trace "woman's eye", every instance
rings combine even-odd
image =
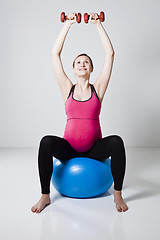
[[[80,61],[78,61],[77,64],[80,64]],[[88,63],[90,62],[86,61],[84,62]]]

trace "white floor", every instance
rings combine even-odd
[[[126,213],[117,213],[113,199],[113,185],[108,193],[96,198],[88,199],[75,199],[62,196],[57,192],[51,183],[51,194],[52,204],[47,207],[40,214],[32,213],[30,209],[39,199],[41,195],[40,190],[40,186],[38,173],[37,156],[37,149],[0,149],[0,187],[1,191],[0,204],[0,240],[18,239],[25,240],[36,240],[65,239],[70,240],[74,239],[95,240],[99,239],[116,240],[156,240],[160,239],[160,229],[159,225],[160,207],[160,148],[126,148],[127,163],[126,172],[123,190],[123,196],[128,205],[129,209]]]

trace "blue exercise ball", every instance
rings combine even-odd
[[[77,157],[66,161],[61,161],[58,159],[54,159],[53,164],[53,171],[51,179],[53,185],[57,191],[64,195],[69,197],[80,198],[85,198],[97,196],[107,191],[113,184],[113,180],[110,163],[112,161],[108,158],[102,162],[94,159],[83,157]]]

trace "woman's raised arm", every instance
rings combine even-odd
[[[99,18],[98,20],[98,15],[94,13],[92,13],[91,12],[89,21],[95,25],[100,37],[105,53],[105,58],[103,67],[102,71],[99,76],[96,80],[94,84],[94,85],[98,92],[98,95],[101,100],[101,102],[103,98],[109,82],[112,70],[113,63],[114,57],[114,50],[110,40],[100,20]]]
[[[67,34],[72,24],[76,22],[76,15],[73,13],[72,13],[67,16],[69,19],[70,20],[66,20],[63,27],[60,32],[53,46],[51,54],[52,56],[52,60],[54,72],[55,76],[60,88],[64,101],[66,100],[69,92],[73,84],[67,76],[65,72],[64,71],[63,66],[60,55],[63,48],[64,42]]]
[[[71,20],[66,20],[64,23],[63,27],[60,32],[53,46],[52,53],[51,51],[52,55],[53,55],[57,54],[60,55],[63,47],[66,36],[72,24],[76,22],[76,17],[74,13],[71,13],[73,14],[69,14],[67,17]]]

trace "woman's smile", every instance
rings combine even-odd
[[[80,68],[79,71],[84,71],[88,69],[85,68]]]

